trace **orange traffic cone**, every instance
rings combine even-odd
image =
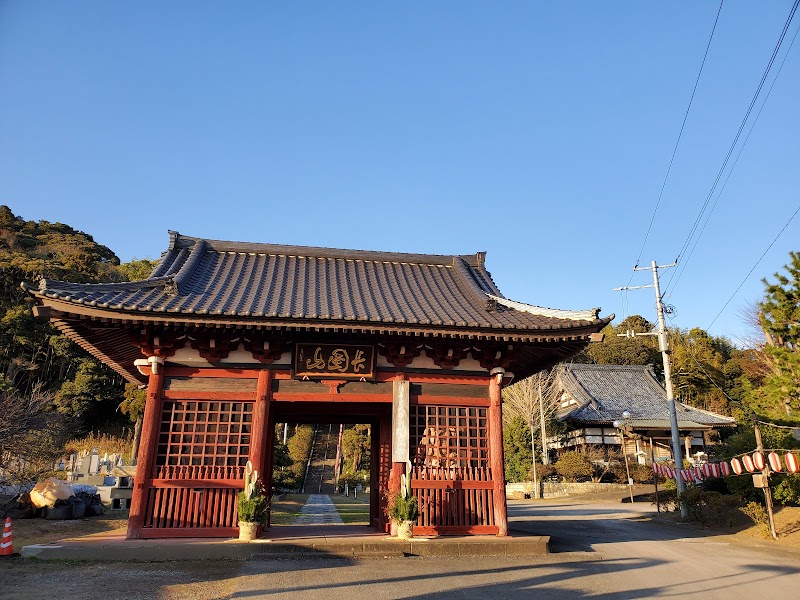
[[[5,524],[2,535],[2,540],[0,543],[0,557],[13,555],[13,539],[11,521],[10,517],[5,519]]]

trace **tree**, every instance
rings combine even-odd
[[[762,280],[765,286],[765,297],[761,304],[760,322],[765,334],[767,344],[765,351],[772,362],[771,371],[764,381],[764,385],[761,391],[762,397],[774,406],[783,406],[787,416],[792,416],[793,411],[800,409],[800,252],[790,252],[790,263],[785,266],[788,276],[778,273],[773,274],[777,283],[771,283],[766,279]]]
[[[123,400],[124,380],[108,367],[101,364],[60,333],[46,320],[35,318],[32,313],[33,300],[20,286],[21,282],[35,283],[45,278],[81,283],[122,281],[147,277],[156,263],[148,259],[135,259],[129,263],[121,264],[117,256],[107,247],[99,244],[89,235],[64,224],[45,221],[27,221],[15,215],[8,206],[0,206],[0,372],[21,397],[31,396],[34,389],[55,394],[61,415],[84,417],[72,423],[79,429],[102,426],[118,418],[117,407]],[[137,413],[129,412],[134,421]]]
[[[584,355],[592,362],[598,364],[641,365],[652,364],[657,366],[662,363],[654,336],[619,337],[630,331],[637,333],[649,333],[653,331],[654,325],[639,315],[634,315],[625,319],[617,326],[607,325],[603,330],[604,337],[603,342],[592,344],[585,350]]]
[[[726,338],[712,336],[702,329],[694,328],[687,331],[675,329],[670,330],[671,361],[673,372],[673,383],[676,394],[681,401],[696,407],[728,415],[729,410],[725,387],[731,384],[726,375],[726,365],[731,358],[734,347]]]
[[[522,482],[527,480],[533,463],[531,432],[530,427],[526,424],[521,416],[516,415],[504,424],[503,430],[504,446],[504,468],[507,481],[514,482]]]
[[[298,480],[302,479],[305,474],[306,463],[311,453],[313,440],[313,428],[308,425],[300,425],[296,427],[294,435],[289,439],[287,444],[289,453],[292,460],[292,470]]]
[[[530,467],[525,469],[525,475],[530,469],[535,482],[539,479],[536,463],[536,448],[537,434],[542,443],[541,456],[546,465],[549,462],[545,445],[547,433],[541,431],[541,423],[552,419],[558,408],[557,388],[555,384],[556,376],[555,368],[537,373],[508,387],[503,390],[504,408],[504,428],[512,428],[508,436],[514,435],[513,441],[504,434],[507,476],[511,473],[515,476],[520,467],[515,465],[523,456],[528,458]],[[525,436],[514,433],[519,426],[520,422],[529,429]],[[509,445],[525,443],[529,448],[523,450]]]
[[[151,259],[140,259],[134,258],[129,262],[119,265],[118,270],[118,275],[121,281],[138,281],[149,278],[158,262]]]
[[[10,384],[6,378],[0,375],[0,469],[9,483],[18,484],[36,480],[52,471],[54,461],[61,455],[66,441],[73,432],[69,421],[49,409],[54,398],[40,387],[27,396],[21,396]]]
[[[342,439],[342,449],[348,465],[344,472],[355,473],[364,468],[364,462],[367,469],[369,464],[370,442],[370,426],[362,423],[349,428],[344,431]]]

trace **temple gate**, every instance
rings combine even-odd
[[[36,299],[35,315],[50,319],[63,333],[132,382],[148,386],[128,537],[235,537],[237,530],[236,495],[243,487],[243,466],[251,460],[269,490],[275,422],[369,423],[372,427],[371,524],[387,532],[386,495],[399,487],[400,476],[410,468],[411,486],[419,501],[420,515],[415,530],[425,534],[507,534],[502,435],[502,386],[573,356],[614,317],[598,318],[599,310],[569,311],[543,308],[504,299],[484,267],[484,253],[468,256],[423,255],[225,242],[171,234],[170,246],[150,277],[142,282],[80,284],[43,280],[38,288],[26,287]]]

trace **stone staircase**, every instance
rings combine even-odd
[[[328,424],[316,425],[315,442],[312,452],[310,465],[304,487],[305,493],[316,494],[333,494],[335,490],[335,465],[339,426]]]

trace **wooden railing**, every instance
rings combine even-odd
[[[142,532],[142,537],[207,537],[214,536],[229,537],[235,535],[237,524],[237,493],[243,489],[244,468],[235,466],[205,466],[168,465],[156,467],[155,475],[147,491],[147,501]]]
[[[199,529],[211,529],[224,528],[231,530],[237,526],[237,506],[236,497],[239,490],[234,488],[215,487],[211,488],[169,487],[153,487],[148,490],[147,504],[144,527],[151,529],[181,529],[180,536],[201,536]],[[173,532],[169,535],[177,536],[178,532]],[[219,531],[226,536],[228,532]],[[208,531],[202,533],[207,535]]]
[[[490,533],[496,531],[493,510],[493,483],[491,477],[491,469],[487,467],[441,468],[414,467],[411,472],[411,487],[419,503],[420,513],[417,523],[420,532],[443,533]]]
[[[215,466],[211,465],[207,466],[171,465],[157,466],[154,476],[154,480],[211,480],[220,481],[243,480],[244,474],[244,467],[234,466]]]

